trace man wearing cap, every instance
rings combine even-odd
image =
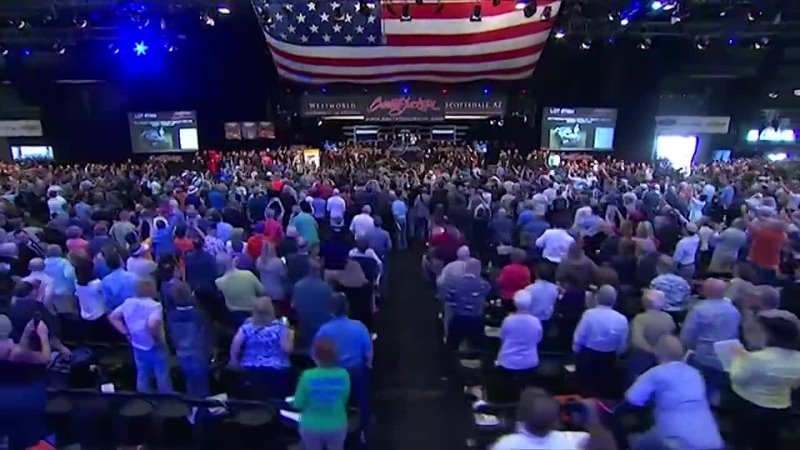
[[[692,223],[686,223],[686,235],[678,241],[673,257],[677,274],[686,279],[691,280],[695,274],[697,253],[700,243],[700,239],[697,234],[698,228],[696,224]]]

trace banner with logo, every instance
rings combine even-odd
[[[447,116],[502,116],[505,112],[505,100],[500,97],[485,95],[466,96],[462,95],[404,95],[390,94],[345,96],[308,94],[303,97],[301,108],[304,117],[352,117],[377,122],[406,121],[442,121]]]
[[[687,135],[710,134],[727,134],[730,126],[730,117],[720,116],[658,116],[655,118],[656,126],[656,134],[665,135]]]
[[[0,120],[0,137],[39,137],[43,136],[43,131],[41,121],[37,120]]]

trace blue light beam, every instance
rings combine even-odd
[[[135,43],[133,50],[137,57],[138,56],[142,56],[146,55],[149,48],[143,41]]]

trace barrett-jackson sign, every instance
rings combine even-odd
[[[386,95],[368,96],[364,95],[347,97],[336,96],[305,95],[303,99],[302,110],[304,117],[329,117],[362,116],[369,121],[428,121],[443,120],[446,115],[483,115],[490,116],[503,115],[505,111],[505,102],[503,98],[489,96],[469,97],[454,95],[448,96],[432,95],[410,96]]]

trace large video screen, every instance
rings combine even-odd
[[[797,143],[798,139],[798,133],[794,127],[800,124],[800,110],[794,109],[765,109],[760,111],[760,117],[758,123],[745,130],[745,139],[748,144],[757,145],[793,145]]]
[[[613,145],[617,110],[606,108],[580,108],[548,107],[543,110],[542,137],[542,147],[546,149],[565,151],[585,151],[594,150],[609,151],[613,150]]]
[[[171,111],[167,112],[137,112],[128,114],[133,153],[172,153],[197,151],[199,147],[198,138],[197,119],[195,111]]]

